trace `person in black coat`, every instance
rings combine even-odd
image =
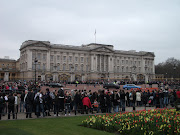
[[[0,94],[0,119],[1,121],[1,116],[3,111],[4,105],[5,102],[3,97],[1,93]]]
[[[126,94],[125,94],[124,90],[122,90],[120,96],[121,106],[122,104],[121,108],[122,106],[122,111],[125,111],[125,98]]]
[[[34,93],[33,95],[32,90],[28,91],[25,91],[25,100],[26,114],[26,118],[29,118],[27,117],[32,118],[32,111],[34,99]]]
[[[63,89],[59,89],[58,93],[59,97],[59,106],[60,104],[59,108],[60,112],[64,111],[64,90]]]
[[[118,108],[119,102],[118,104],[119,96],[117,92],[118,91],[113,91],[112,98],[113,108],[114,112],[118,112]]]
[[[106,99],[104,92],[104,90],[102,90],[100,94],[99,99],[101,110],[102,113],[105,113],[106,109],[105,103]]]
[[[74,103],[75,115],[77,114],[77,111],[80,107],[82,103],[80,102],[82,102],[80,93],[78,92],[80,91],[76,91],[76,93],[74,97]]]
[[[13,119],[15,119],[14,109],[15,97],[14,98],[13,93],[10,93],[8,97],[8,119],[10,119],[10,115],[11,111],[13,115]]]
[[[45,110],[46,116],[51,116],[50,113],[50,105],[51,99],[49,89],[47,87],[46,92],[44,97],[45,107],[46,112]]]
[[[60,103],[59,100],[59,96],[58,91],[55,91],[54,95],[55,97],[53,101],[54,103],[54,116],[60,116],[59,111],[60,104],[58,103]]]
[[[106,96],[106,100],[107,110],[108,113],[111,113],[111,106],[112,108],[111,101],[112,101],[111,98],[111,93],[109,91]]]

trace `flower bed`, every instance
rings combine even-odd
[[[97,115],[90,117],[89,115],[89,119],[82,121],[83,125],[83,126],[87,127],[94,128],[110,132],[117,132],[121,134],[132,134],[136,135],[136,134],[140,135],[149,134],[155,134],[159,135],[159,134],[163,135],[172,134],[180,134],[180,112],[175,110],[176,109],[152,109],[152,110],[145,111],[147,110],[133,112],[117,113],[113,115],[106,114],[106,115]]]

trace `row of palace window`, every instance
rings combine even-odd
[[[35,58],[38,60],[44,60],[45,62],[47,59],[47,54],[42,54],[42,59],[41,58],[41,53],[38,53],[36,58],[36,55],[32,55],[32,59],[36,59]],[[70,57],[67,56],[62,56],[62,61],[64,62],[68,62],[66,61],[70,62],[73,62],[73,56],[69,56]],[[61,59],[60,55],[54,56],[55,55],[50,55],[50,61],[54,61],[56,58],[57,61],[61,61]],[[84,57],[80,57],[80,58],[75,56],[74,59],[75,62],[81,61],[79,62],[83,63],[84,61]],[[86,62],[88,62],[88,60],[90,59],[86,58]],[[68,57],[68,59],[66,58]]]
[[[69,64],[68,68],[66,64],[63,64],[62,67],[62,71],[68,71],[66,70],[73,71],[78,71],[78,69],[79,69],[77,64],[74,65],[76,66],[71,66],[73,65]],[[60,71],[61,67],[60,69],[60,64],[55,65],[51,63],[50,66],[50,70],[53,71],[57,71],[55,70]],[[40,63],[37,63],[36,66],[37,71],[38,70],[42,70],[40,69],[45,70],[46,70],[46,65],[44,62],[41,69],[41,67]],[[83,71],[84,71],[84,67],[83,63],[80,67],[80,70]],[[86,71],[89,71],[89,67],[90,66],[86,65]],[[32,69],[35,70],[35,64],[32,64]]]
[[[141,66],[141,61],[133,61],[136,59],[130,60],[130,59],[128,60],[124,58],[124,60],[122,60],[116,59],[114,62],[115,66],[116,64],[118,65],[120,64],[125,65],[123,64],[130,65],[128,64],[132,65]],[[36,60],[41,60],[41,54],[42,56],[42,60],[46,61],[47,57],[47,54],[45,54],[37,53],[37,58],[36,55],[34,54],[33,53],[32,58],[35,59],[35,57],[38,59]],[[62,61],[64,62],[68,62],[66,61],[70,62],[73,62],[73,56],[69,56],[69,57],[67,56],[62,56]],[[50,55],[50,61],[54,61],[56,59],[57,61],[61,61],[60,57],[61,59],[60,55],[54,56],[56,55]],[[77,62],[75,63],[79,62],[83,63],[84,61],[84,57],[80,57],[80,58],[75,56],[74,58],[74,62]],[[147,61],[146,59],[145,63],[146,65],[151,66],[153,65],[153,62],[151,61]],[[87,58],[86,58],[86,59],[87,64],[89,59]],[[139,60],[138,57],[137,60]],[[68,59],[66,58],[68,57]],[[120,62],[121,60],[121,64]]]
[[[141,67],[132,68],[130,67],[121,67],[121,69],[118,65],[117,67],[114,67],[114,72],[141,72]],[[72,64],[69,64],[69,66],[65,64],[63,64],[62,67],[62,71],[68,71],[66,70],[73,71],[79,71],[78,69],[80,69],[80,71],[85,71],[84,69],[84,65],[83,64],[78,67],[78,64],[75,64],[75,66],[72,66]],[[52,62],[50,65],[50,70],[53,71],[60,71],[61,67],[60,69],[60,64],[54,65]],[[36,65],[36,69],[38,70],[43,69],[41,70],[46,70],[46,65],[44,62],[41,68],[40,62],[39,64],[38,62]],[[153,71],[153,69],[152,68],[149,68],[145,69],[145,72],[148,73],[152,73]],[[88,71],[90,70],[88,65],[86,65],[86,71]],[[32,69],[35,70],[35,64],[32,64]],[[104,69],[103,67],[102,71]]]

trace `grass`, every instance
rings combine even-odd
[[[72,117],[62,117],[56,118],[40,119],[22,120],[1,121],[0,122],[0,135],[112,135],[114,134],[110,133],[103,131],[98,130],[84,127],[78,125],[81,125],[83,120],[88,118],[90,116],[76,116]]]

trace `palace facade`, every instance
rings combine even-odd
[[[0,61],[0,80],[7,81],[11,81],[9,80],[14,81],[20,79],[21,79],[20,76],[20,66],[19,68],[20,63],[19,62],[21,61],[17,60],[18,61],[7,58],[1,58]]]
[[[77,46],[57,44],[53,44],[48,41],[39,41],[30,40],[23,42],[20,48],[20,76],[28,80],[34,80],[36,75],[37,80],[46,81],[50,80],[57,81],[73,81],[80,80],[78,81],[101,80],[124,80],[139,81],[137,80],[146,81],[150,81],[155,78],[155,73],[154,58],[155,56],[153,52],[145,52],[143,51],[137,52],[133,50],[127,51],[115,50],[113,45],[109,45],[93,43],[85,45]]]

